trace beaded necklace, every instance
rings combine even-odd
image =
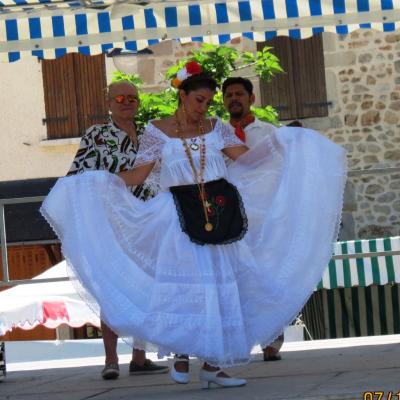
[[[205,162],[206,158],[205,131],[204,126],[202,121],[199,122],[198,129],[199,127],[200,146],[193,142],[193,137],[191,141],[191,145],[189,145],[183,135],[180,123],[176,115],[175,114],[176,124],[176,135],[181,139],[185,152],[190,164],[193,174],[196,183],[198,187],[200,200],[201,201],[206,222],[204,228],[207,232],[211,232],[213,229],[213,225],[209,221],[207,210],[207,198],[205,188],[204,178]],[[200,150],[200,169],[198,173],[192,156],[191,149],[195,151]],[[197,147],[193,146],[194,143]]]

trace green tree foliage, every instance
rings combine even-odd
[[[142,127],[146,125],[149,120],[153,119],[157,119],[169,116],[173,114],[176,110],[178,105],[177,98],[176,90],[172,88],[168,88],[163,91],[158,93],[149,93],[141,92],[140,94],[141,104],[137,116],[136,121],[138,125]]]
[[[230,47],[213,45],[204,43],[200,49],[194,50],[190,56],[180,59],[178,63],[170,68],[167,72],[165,77],[167,81],[171,81],[176,75],[179,70],[189,61],[196,60],[202,67],[203,71],[214,77],[220,87],[225,79],[233,75],[246,77],[250,78],[257,75],[262,79],[268,82],[277,74],[284,72],[280,65],[277,57],[272,53],[270,47],[264,47],[263,51],[258,51],[254,54],[250,52],[242,52]],[[177,91],[172,88],[168,88],[160,92],[154,93],[140,92],[141,105],[136,120],[139,126],[144,126],[149,119],[156,119],[171,115],[174,113],[177,107]],[[214,98],[213,102],[209,109],[209,115],[216,115],[226,120],[230,117],[223,107],[222,93],[218,91]],[[253,107],[253,111],[259,119],[277,124],[277,112],[270,106],[264,107]],[[128,80],[135,84],[140,90],[142,82],[137,75],[127,75],[119,71],[114,73],[112,81]],[[254,76],[247,76],[244,71],[254,71]],[[239,73],[243,69],[243,74]]]
[[[139,76],[135,74],[126,74],[120,71],[116,71],[113,73],[112,82],[111,80],[112,83],[120,81],[126,81],[130,82],[139,88],[142,84],[143,83]]]

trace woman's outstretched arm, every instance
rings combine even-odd
[[[249,150],[249,149],[247,146],[243,145],[239,145],[237,146],[227,147],[222,150],[223,153],[230,158],[230,159],[235,160],[243,154]]]
[[[146,179],[152,170],[155,164],[155,162],[151,162],[151,163],[146,164],[136,167],[131,170],[118,173],[118,176],[122,178],[127,186],[137,186],[143,184]]]

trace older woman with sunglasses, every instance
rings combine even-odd
[[[106,170],[112,173],[117,173],[131,169],[135,161],[142,132],[138,132],[134,119],[137,113],[139,105],[139,97],[137,88],[131,83],[127,81],[119,81],[108,86],[107,100],[110,113],[107,123],[94,125],[87,129],[81,140],[79,149],[67,175],[73,175],[92,170]],[[116,379],[119,375],[119,370],[117,350],[117,335],[103,320],[101,324],[103,341],[106,355],[105,364],[102,374],[103,379]],[[129,368],[130,374],[153,373],[163,373],[168,371],[168,367],[156,365],[146,358],[143,350],[134,350]],[[130,191],[141,200],[145,200],[154,196],[158,191],[158,178],[156,170],[143,185],[130,187]]]

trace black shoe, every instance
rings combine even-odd
[[[264,354],[264,361],[278,361],[282,359],[281,357],[282,356],[278,354],[274,355],[267,355],[265,352]]]
[[[119,376],[119,367],[117,363],[107,363],[101,373],[102,378],[106,380],[117,379]]]
[[[167,366],[161,366],[154,363],[150,360],[146,359],[144,363],[144,365],[139,365],[133,361],[131,361],[129,367],[129,371],[130,375],[134,375],[155,374],[160,374],[167,373],[169,369]]]

